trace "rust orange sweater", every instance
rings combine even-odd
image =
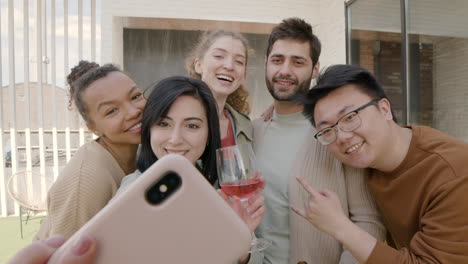
[[[468,263],[468,211],[467,207],[468,197],[468,144],[428,127],[412,126],[413,134],[408,153],[404,160],[394,171],[387,173],[375,171],[368,177],[368,184],[382,213],[385,223],[395,243],[397,249],[392,248],[378,241],[367,262],[369,264],[420,263]]]

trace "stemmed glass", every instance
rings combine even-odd
[[[250,144],[242,144],[221,148],[216,150],[218,175],[220,185],[223,192],[234,199],[239,200],[244,206],[246,209],[249,197],[260,192],[263,188],[265,184],[264,179],[260,176],[260,172],[255,169],[255,156]],[[250,252],[257,251],[262,251],[272,244],[269,240],[258,238],[260,239],[253,239]]]

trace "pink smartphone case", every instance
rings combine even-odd
[[[126,264],[131,263],[172,263],[176,264],[199,263],[227,264],[236,263],[237,259],[249,250],[251,239],[251,235],[247,227],[243,222],[200,173],[186,158],[175,154],[165,156],[154,164],[129,187],[110,201],[108,205],[104,208],[74,235],[54,254],[49,263],[59,263],[60,256],[64,249],[72,245],[74,240],[82,233],[87,233],[95,237],[98,242],[98,255],[96,263]],[[150,205],[145,199],[145,191],[169,171],[177,172],[183,181],[179,189],[158,206]]]

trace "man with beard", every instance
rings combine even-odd
[[[383,240],[385,232],[375,205],[365,185],[363,175],[365,171],[344,166],[312,138],[316,131],[302,114],[303,106],[292,100],[297,96],[306,93],[309,89],[312,77],[319,71],[320,40],[313,34],[311,26],[300,18],[287,18],[275,27],[270,34],[265,63],[266,83],[269,90],[274,99],[274,109],[271,118],[254,120],[254,146],[257,158],[258,168],[266,179],[266,185],[264,191],[266,211],[264,219],[257,229],[257,235],[273,242],[272,246],[266,249],[264,263],[284,264],[291,263],[319,263],[323,264],[356,263],[352,257],[337,240],[308,225],[307,221],[292,212],[289,207],[290,204],[300,204],[307,199],[308,195],[298,184],[295,178],[301,175],[318,188],[332,190],[337,193],[345,212],[353,222],[379,239]]]

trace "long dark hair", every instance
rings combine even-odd
[[[208,86],[202,81],[188,77],[178,76],[174,76],[162,80],[158,83],[149,88],[152,90],[148,97],[142,118],[141,137],[141,150],[137,164],[138,169],[143,172],[158,160],[151,147],[151,136],[150,131],[152,126],[156,124],[165,116],[176,99],[181,96],[185,95],[194,97],[201,102],[206,112],[209,132],[208,134],[207,145],[201,157],[201,165],[196,165],[200,171],[211,184],[214,184],[217,179],[216,156],[216,149],[220,147],[220,135],[219,120],[217,114],[217,107],[216,102]]]

